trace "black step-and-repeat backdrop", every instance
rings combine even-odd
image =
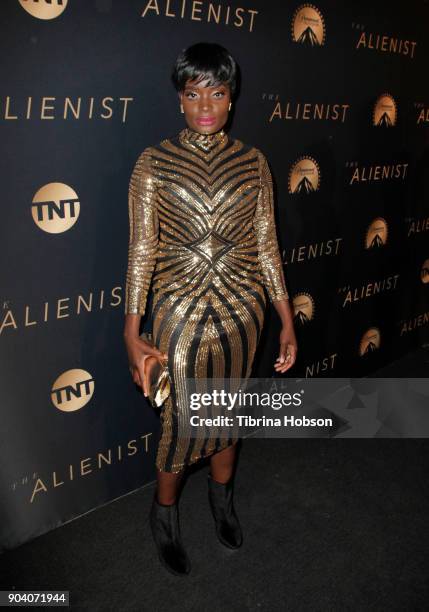
[[[241,94],[234,104],[230,135],[261,149],[270,162],[274,180],[279,237],[299,345],[299,358],[289,377],[365,376],[428,340],[429,243],[428,164],[429,85],[427,78],[429,5],[423,2],[321,2],[316,5],[263,0],[6,0],[2,2],[1,125],[2,190],[0,347],[2,356],[0,481],[2,549],[13,547],[153,480],[159,420],[130,378],[123,339],[124,289],[128,243],[128,182],[140,151],[185,127],[169,74],[180,49],[200,41],[218,42],[228,48],[242,68]],[[271,376],[278,348],[279,319],[271,306],[252,376]]]

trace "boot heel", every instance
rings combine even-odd
[[[210,505],[215,522],[216,531],[218,538],[222,544],[232,549],[237,549],[242,545],[243,539],[241,528],[233,504],[233,477],[227,483],[223,484],[216,481],[208,473],[208,493]]]
[[[160,561],[168,571],[176,575],[185,575],[189,574],[191,568],[191,564],[182,542],[180,532],[177,501],[171,505],[163,505],[158,503],[155,491],[150,514],[150,524],[153,537],[156,544]]]

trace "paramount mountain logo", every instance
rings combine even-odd
[[[421,281],[425,284],[429,283],[429,259],[426,259],[422,266],[421,271],[420,278],[421,276]]]
[[[372,125],[379,127],[392,127],[396,124],[397,118],[397,106],[393,97],[387,93],[382,93],[377,99],[374,106]]]
[[[367,230],[365,240],[365,248],[369,249],[381,247],[385,245],[387,241],[388,231],[387,223],[384,218],[378,217],[372,221]]]
[[[325,40],[325,25],[323,17],[319,9],[315,6],[311,4],[303,4],[296,9],[292,19],[291,27],[292,39],[294,42],[313,46],[319,46],[324,44]]]
[[[361,357],[365,355],[373,352],[379,349],[380,345],[380,332],[378,328],[372,327],[365,332],[360,342],[359,349],[359,354]]]
[[[311,321],[314,317],[314,301],[311,295],[305,292],[303,292],[294,296],[292,301],[293,313],[293,319],[295,324],[302,327]]]
[[[308,194],[317,191],[320,185],[320,171],[319,166],[316,160],[309,156],[302,156],[293,164],[290,170],[288,180],[288,191],[292,194]]]

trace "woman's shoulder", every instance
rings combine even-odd
[[[239,146],[243,151],[243,153],[247,153],[251,152],[257,157],[260,163],[261,163],[267,159],[263,151],[258,147],[250,143],[238,138],[230,137],[230,139],[234,144]]]
[[[150,160],[150,159],[154,152],[157,146],[158,145],[147,145],[140,153],[137,158],[143,160]]]
[[[157,145],[148,145],[138,154],[135,160],[130,180],[140,182],[150,177],[153,178],[157,176],[157,170],[156,153]]]
[[[179,146],[179,138],[178,134],[174,134],[167,136],[161,140],[145,147],[139,156],[149,160],[157,158],[157,154],[164,154],[170,152],[172,146]]]
[[[142,150],[137,156],[135,160],[132,175],[136,176],[143,173],[144,171],[149,172],[151,171],[151,148],[152,147],[148,146]]]
[[[271,180],[271,172],[270,165],[264,150],[254,145],[238,140],[238,141],[243,147],[243,152],[248,154],[247,157],[250,157],[252,161],[256,164],[258,173],[261,178],[262,179],[266,178]]]
[[[154,171],[156,167],[156,162],[157,152],[161,151],[164,148],[165,144],[169,139],[164,139],[158,143],[148,145],[144,148],[141,151],[137,156],[135,163],[135,169],[138,169],[150,171]]]
[[[241,139],[230,137],[230,141],[233,146],[233,149],[246,156],[247,160],[252,162],[256,164],[258,173],[262,177],[270,173],[268,161],[264,151],[260,148],[250,143],[246,142]]]
[[[147,159],[149,160],[152,156],[156,155],[156,152],[163,149],[168,142],[174,140],[174,136],[170,136],[162,139],[158,142],[154,141],[152,144],[148,144],[144,149],[142,149],[138,157],[138,158]]]

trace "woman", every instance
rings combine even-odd
[[[186,125],[178,134],[144,150],[138,158],[131,177],[129,191],[130,239],[126,285],[124,337],[134,382],[147,390],[143,375],[143,357],[150,353],[166,359],[172,382],[170,395],[162,407],[160,437],[157,454],[157,486],[150,515],[152,531],[161,562],[174,574],[188,574],[190,562],[180,536],[177,503],[178,486],[186,467],[204,457],[210,457],[209,498],[218,537],[225,546],[238,549],[242,542],[241,528],[232,503],[233,473],[237,439],[207,437],[203,440],[180,438],[178,431],[180,419],[186,408],[186,396],[183,391],[185,379],[245,378],[249,376],[263,324],[266,301],[264,286],[281,319],[280,352],[273,369],[280,373],[286,372],[296,361],[297,346],[275,229],[272,181],[266,158],[259,150],[227,135],[224,130],[237,86],[237,65],[227,50],[215,43],[198,43],[183,51],[178,57],[172,75]],[[139,337],[140,318],[145,314],[148,290],[152,280],[154,285],[152,314],[154,349]]]

